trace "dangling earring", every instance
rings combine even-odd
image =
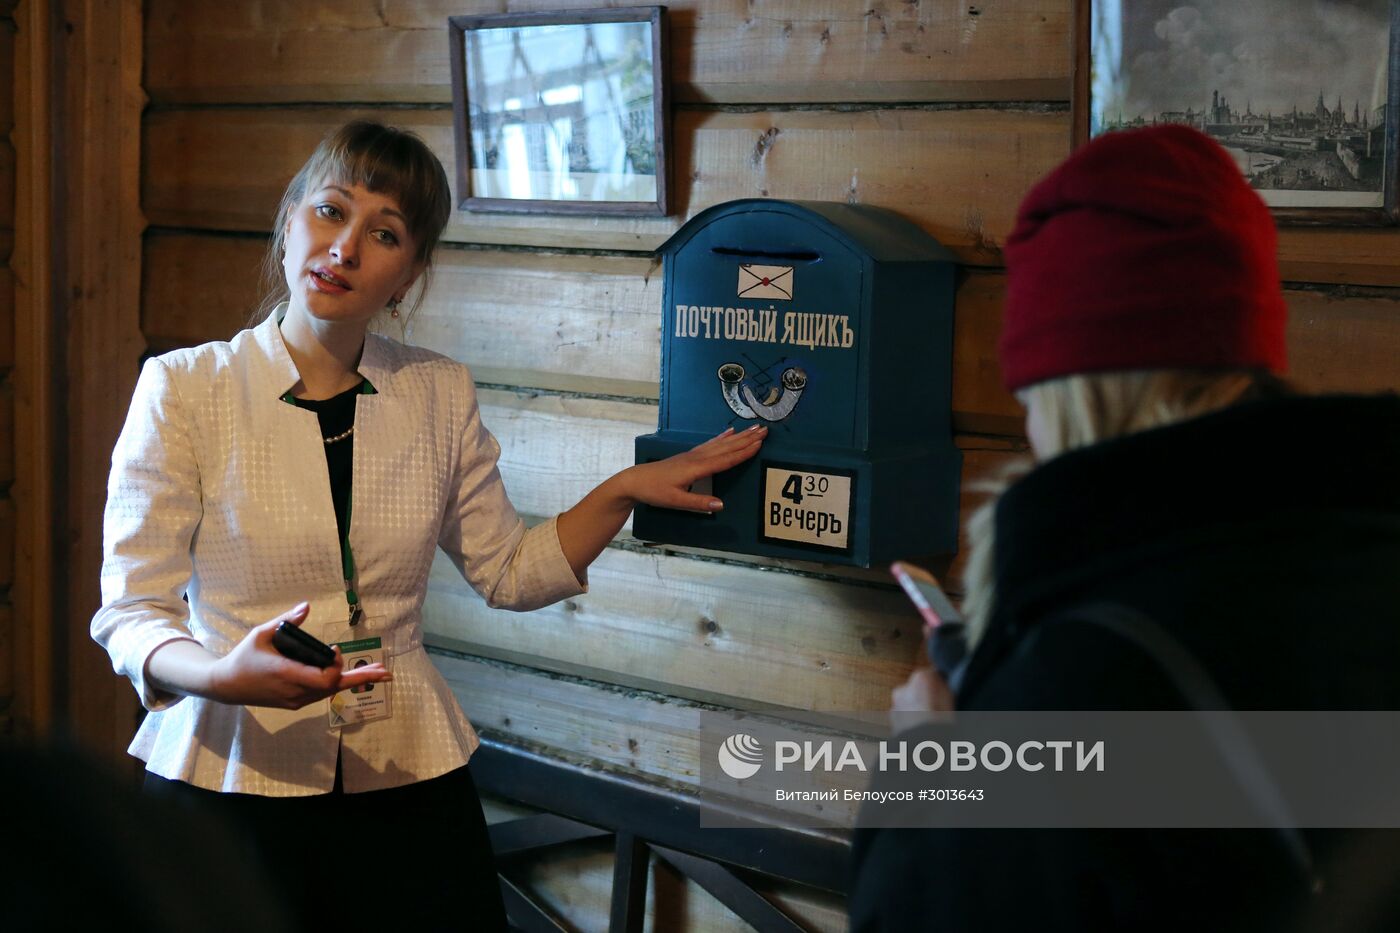
[[[395,319],[400,318],[399,307],[402,299],[398,298],[392,298],[389,303],[390,316]]]

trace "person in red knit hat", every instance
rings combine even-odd
[[[1223,701],[1236,710],[1400,709],[1400,627],[1388,623],[1400,598],[1400,397],[1298,395],[1284,383],[1286,318],[1271,215],[1224,150],[1194,128],[1163,126],[1104,135],[1078,150],[1027,194],[1005,248],[1008,282],[1000,355],[1004,381],[1025,407],[1034,462],[996,479],[991,500],[969,520],[971,551],[964,580],[965,650],[934,651],[938,657],[966,657],[942,673],[922,666],[893,694],[896,710],[1179,710],[1197,707],[1165,659],[1106,623],[1147,626],[1194,660]],[[1400,907],[1394,882],[1400,846],[1392,832],[1285,830],[859,830],[853,852],[851,931],[1397,929]]]
[[[1243,179],[1230,156],[1203,134],[1184,126],[1171,125],[1101,137],[1039,182],[1024,200],[1005,250],[1009,278],[1001,352],[1003,379],[1012,390],[1070,374],[1172,369],[1284,372],[1286,368],[1285,309],[1277,268],[1275,228],[1266,206]]]

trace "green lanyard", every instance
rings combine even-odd
[[[345,531],[340,537],[340,545],[342,560],[342,567],[348,611],[348,624],[353,627],[359,623],[363,616],[363,610],[358,595],[355,590],[356,569],[353,552],[349,536],[353,511],[353,492],[347,494]],[[378,394],[368,379],[363,379],[360,385],[359,395]],[[290,390],[282,396],[281,400],[299,408]]]
[[[349,537],[349,533],[353,502],[353,494],[347,495],[346,522],[345,534],[341,538],[342,565],[348,609],[348,624],[352,627],[359,623],[363,615],[359,598],[354,588],[356,573],[353,553]]]

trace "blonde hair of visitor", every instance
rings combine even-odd
[[[1155,370],[1071,375],[1035,384],[1017,393],[1025,405],[1035,402],[1043,418],[1045,450],[1036,451],[1042,460],[1103,441],[1197,417],[1250,399],[1287,393],[1287,386],[1271,374],[1246,371],[1208,372],[1189,370]],[[1020,460],[973,487],[989,497],[968,520],[969,557],[963,575],[964,598],[963,611],[971,641],[979,640],[995,608],[995,511],[1001,495],[1034,465]]]
[[[415,133],[359,119],[343,126],[326,137],[289,183],[278,209],[269,247],[262,264],[263,298],[249,323],[255,324],[266,318],[273,308],[289,297],[282,263],[287,225],[292,213],[308,194],[328,184],[363,187],[373,192],[393,196],[405,216],[407,228],[415,248],[415,261],[423,265],[420,288],[407,314],[417,309],[426,293],[432,270],[432,256],[451,214],[451,196],[446,174],[439,159]]]

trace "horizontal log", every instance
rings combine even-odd
[[[434,643],[479,655],[729,705],[757,704],[800,709],[874,709],[887,702],[888,690],[903,679],[920,646],[919,620],[899,591],[743,565],[608,548],[590,568],[590,592],[529,614],[490,610],[443,558],[434,566],[425,611],[426,628]]]
[[[1062,112],[955,110],[919,110],[734,112],[682,111],[676,114],[673,172],[676,216],[667,218],[566,217],[546,215],[506,215],[454,211],[445,238],[460,242],[650,251],[662,243],[687,218],[714,204],[745,197],[847,201],[892,207],[914,220],[968,264],[997,264],[1021,194],[1068,152],[1068,115]],[[450,169],[454,162],[450,112],[441,110],[275,109],[150,112],[144,122],[143,207],[151,224],[209,230],[267,231],[285,185],[326,133],[357,115],[384,120],[417,131]]]
[[[689,793],[697,791],[721,792],[737,805],[773,806],[773,785],[782,781],[780,773],[766,774],[754,781],[718,787],[712,761],[713,747],[704,743],[705,729],[726,728],[730,723],[726,716],[707,720],[705,707],[667,694],[643,692],[598,682],[583,682],[527,668],[472,658],[458,658],[437,654],[433,658],[473,725],[484,734],[592,770],[601,770]],[[763,720],[757,728],[774,728],[798,741],[829,739],[832,733],[828,728],[751,712]],[[819,808],[835,825],[849,828],[860,805],[854,801],[842,801]],[[861,789],[868,785],[869,775],[853,771],[820,776],[824,787]],[[864,725],[852,719],[841,720],[860,732],[883,727],[883,715]],[[875,711],[882,714],[890,706],[887,693]]]
[[[1288,291],[1287,295],[1289,308],[1288,336],[1290,375],[1307,390],[1326,392],[1355,392],[1400,391],[1400,291],[1393,297],[1356,297],[1306,291]]]
[[[478,382],[647,398],[659,397],[660,338],[664,279],[660,263],[649,258],[594,257],[476,251],[444,251],[432,292],[410,322],[408,340],[437,350],[468,364]]]
[[[662,288],[660,266],[644,257],[592,256],[444,249],[438,253],[425,301],[409,318],[406,332],[390,321],[381,322],[384,332],[439,351],[468,364],[479,383],[635,397],[657,398]],[[249,310],[260,302],[255,276],[268,243],[265,239],[162,234],[147,236],[143,265],[143,332],[151,344],[163,349],[225,339],[248,324]],[[228,284],[211,294],[204,283],[210,280]]]
[[[501,444],[500,470],[517,509],[526,514],[546,517],[566,510],[606,478],[635,463],[633,441],[636,436],[656,431],[658,409],[654,405],[553,395],[533,395],[489,389],[478,392],[483,422]]]
[[[530,669],[483,660],[434,654],[432,658],[477,731],[577,763],[672,785],[694,787],[700,783],[701,766],[697,736],[702,708],[691,702],[667,696],[582,681]]]
[[[846,200],[890,206],[914,219],[970,265],[998,265],[1001,246],[1022,193],[1066,154],[1067,115],[974,111],[912,111],[733,113],[679,112],[675,150],[676,219],[575,218],[454,212],[446,238],[463,242],[651,251],[685,219],[713,203],[749,196]],[[286,182],[324,134],[355,115],[368,115],[420,131],[450,170],[453,164],[449,113],[438,111],[320,110],[175,111],[149,114],[145,120],[144,208],[152,223],[201,229],[266,232]],[[1286,281],[1400,286],[1400,230],[1283,228],[1279,237],[1280,269]]]
[[[141,330],[151,348],[162,351],[218,340],[227,340],[251,323],[251,315],[261,300],[261,264],[269,245],[267,237],[238,237],[148,232],[144,239],[142,259]]]
[[[1286,282],[1343,284],[1365,286],[1400,286],[1400,229],[1393,227],[1361,228],[1285,228],[1279,230],[1278,242],[1280,274]]]
[[[754,102],[1066,100],[1069,95],[1069,4],[1047,0],[976,6],[952,0],[894,3],[859,0],[769,0],[757,7],[748,0],[681,0],[669,3],[672,91],[678,101]],[[440,103],[452,100],[446,18],[456,15],[598,7],[596,0],[433,0],[426,2],[292,2],[276,4],[230,4],[204,0],[154,0],[146,6],[145,87],[153,100],[164,103],[383,102]]]

